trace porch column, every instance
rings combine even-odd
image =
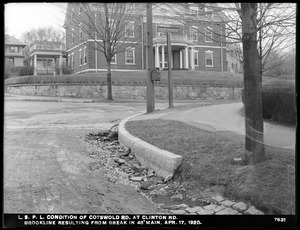
[[[62,63],[63,57],[62,59],[62,54],[60,54],[59,61],[59,67],[60,73],[58,74],[62,75]]]
[[[166,68],[165,67],[165,56],[164,53],[165,55],[164,50],[164,45],[162,45],[162,69]]]
[[[37,54],[34,54],[34,75],[37,75]]]
[[[190,61],[191,63],[190,62],[191,70],[194,70],[194,48],[191,48],[190,51]]]
[[[157,44],[155,47],[155,67],[159,68],[159,47]]]
[[[189,66],[188,63],[189,65],[188,60],[188,47],[185,47],[185,55],[184,59],[185,65],[185,67],[187,70]]]
[[[182,65],[182,50],[179,51],[180,55],[180,68],[181,70],[183,66]]]

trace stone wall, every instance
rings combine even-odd
[[[107,98],[107,86],[98,84],[76,84],[68,85],[64,84],[34,85],[25,85],[6,85],[5,90],[7,93],[23,95],[48,96],[55,97],[65,97],[88,98]],[[230,86],[226,87],[222,86],[218,87],[219,86],[183,85],[174,85],[173,90],[174,100],[194,100],[198,99],[205,100],[241,100],[241,88]],[[146,99],[146,85],[113,85],[113,97],[116,99]],[[155,95],[156,99],[168,99],[168,87],[165,85],[155,85]]]

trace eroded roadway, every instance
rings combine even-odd
[[[119,213],[154,213],[158,212],[157,208],[132,187],[128,186],[115,184],[107,180],[101,170],[91,171],[88,166],[93,162],[93,158],[88,157],[88,152],[92,150],[84,141],[84,135],[90,132],[96,132],[102,129],[108,129],[119,120],[131,115],[141,112],[145,112],[145,103],[83,103],[61,102],[27,101],[14,100],[18,97],[5,96],[4,118],[4,213],[108,213],[112,214]],[[156,107],[166,108],[167,104],[161,104]]]

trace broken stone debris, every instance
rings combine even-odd
[[[151,199],[151,196],[160,195],[165,196],[171,193],[176,194],[169,197],[175,201],[184,199],[183,194],[185,191],[183,185],[175,184],[170,186],[166,185],[172,178],[172,174],[164,178],[156,175],[154,170],[141,167],[139,162],[135,157],[130,148],[127,148],[120,145],[117,139],[117,131],[104,130],[98,133],[91,133],[86,136],[86,141],[90,144],[101,148],[101,151],[93,151],[90,155],[91,157],[101,159],[97,164],[93,165],[93,170],[103,170],[103,167],[98,166],[109,166],[104,170],[108,171],[108,180],[114,183],[118,183],[118,182],[134,186],[137,190],[143,193],[142,191],[146,191],[149,195],[144,194]],[[185,204],[173,205],[169,207],[165,207],[169,213],[178,214],[203,215],[220,214],[224,215],[237,214],[264,214],[252,206],[247,209],[247,205],[242,202],[236,203],[225,199],[221,196],[217,196],[211,197],[210,202],[206,202],[206,206],[202,207],[199,206],[191,207]],[[242,159],[234,159],[234,161],[240,162]]]

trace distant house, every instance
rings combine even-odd
[[[61,69],[62,65],[66,62],[65,45],[61,43],[57,43],[49,41],[35,41],[34,43],[29,46],[29,59],[28,61],[31,66],[34,66],[34,75],[52,74],[56,73],[57,70],[59,70],[58,73],[62,75]]]
[[[231,44],[227,45],[226,59],[227,59],[228,66],[227,68],[228,72],[235,73],[242,73],[243,71],[243,67],[241,59],[242,59],[242,53],[240,48],[235,44]]]
[[[6,35],[5,36],[5,61],[9,63],[14,67],[22,67],[24,64],[24,58],[23,49],[26,45],[16,38],[12,36]]]

